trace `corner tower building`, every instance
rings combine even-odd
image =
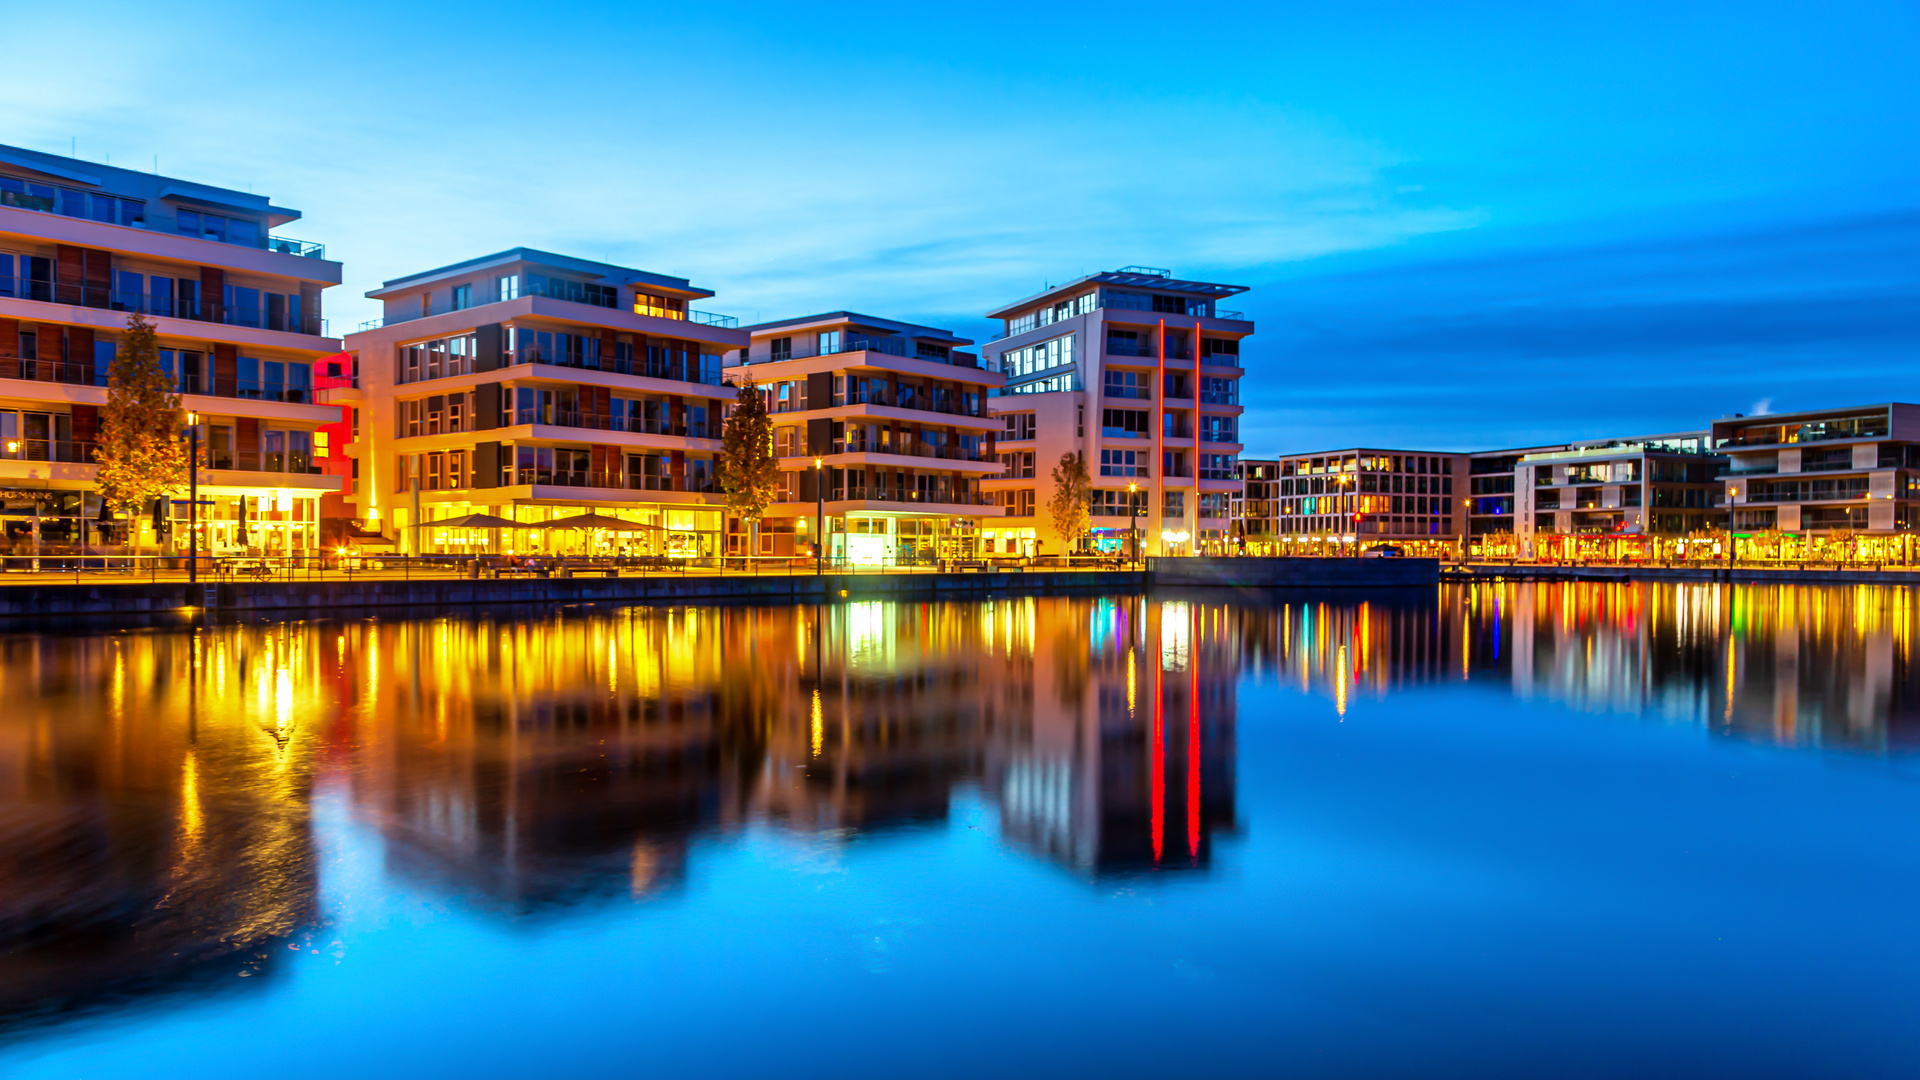
[[[1090,547],[1124,555],[1136,499],[1143,554],[1174,555],[1221,552],[1229,526],[1232,496],[1239,490],[1241,344],[1255,329],[1241,312],[1218,309],[1217,303],[1247,290],[1241,286],[1176,279],[1166,270],[1133,266],[1083,277],[991,311],[987,317],[1003,320],[1003,334],[982,349],[987,366],[1004,374],[1008,383],[990,402],[990,411],[1004,424],[997,440],[1004,472],[982,484],[1005,507],[1006,519],[982,531],[988,554],[1059,554],[1067,550],[1046,509],[1053,492],[1052,469],[1065,453],[1083,452],[1093,491]]]

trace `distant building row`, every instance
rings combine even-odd
[[[1468,553],[1491,558],[1553,559],[1616,555],[1674,558],[1721,553],[1730,538],[1743,558],[1912,558],[1912,536],[1920,516],[1920,405],[1879,404],[1784,414],[1724,417],[1702,431],[1470,453],[1397,451],[1357,448],[1240,462],[1244,491],[1234,507],[1234,535],[1249,551],[1278,553],[1340,550],[1389,544],[1413,552]]]
[[[134,310],[157,324],[164,366],[203,425],[201,550],[291,555],[336,546],[416,552],[607,550],[664,555],[746,554],[747,532],[722,512],[716,474],[722,419],[743,377],[766,387],[785,482],[759,533],[759,555],[827,553],[860,561],[1060,553],[1047,511],[1053,466],[1065,452],[1082,451],[1094,487],[1092,545],[1118,552],[1136,529],[1146,554],[1224,547],[1238,483],[1240,349],[1254,325],[1215,304],[1245,290],[1140,267],[1085,276],[988,313],[1004,330],[977,353],[948,331],[843,311],[747,326],[694,308],[714,294],[685,279],[521,248],[391,280],[367,295],[383,302],[384,316],[336,338],[321,313],[321,292],[342,278],[321,247],[270,233],[300,215],[258,196],[21,149],[0,146],[0,503],[7,544],[49,551],[97,543],[186,546],[181,504],[121,536],[101,515],[91,461],[107,370]],[[577,533],[451,525],[476,516],[527,525],[586,513],[623,518],[622,527]]]

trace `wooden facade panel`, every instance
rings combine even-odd
[[[214,393],[219,396],[230,397],[237,396],[238,388],[237,346],[230,344],[216,343],[213,348],[213,360],[212,367]]]
[[[237,417],[235,421],[236,467],[243,470],[256,470],[260,468],[260,422],[258,418],[250,417]]]

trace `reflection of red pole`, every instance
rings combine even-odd
[[[1164,816],[1164,710],[1163,677],[1165,659],[1163,646],[1155,664],[1154,707],[1151,731],[1150,762],[1151,833],[1153,859],[1156,864],[1161,860],[1163,846]]]
[[[1198,681],[1197,677],[1199,638],[1198,607],[1194,606],[1193,611],[1188,651],[1188,661],[1190,674],[1187,747],[1187,826],[1190,857],[1197,863],[1200,834],[1200,728],[1198,702]]]

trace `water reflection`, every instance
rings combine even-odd
[[[1643,714],[1741,738],[1879,752],[1913,741],[1912,599],[1903,589],[1558,585],[1455,587],[1421,597],[1254,605],[1197,598],[1025,598],[976,603],[854,603],[813,607],[575,609],[537,617],[378,619],[0,639],[0,1019],[18,1025],[44,1014],[185,991],[245,994],[274,981],[280,959],[334,948],[321,895],[314,790],[339,792],[351,818],[383,838],[385,871],[417,888],[506,918],[562,914],[589,900],[668,893],[700,871],[689,853],[700,838],[768,826],[842,844],[879,831],[946,827],[962,794],[996,810],[1001,840],[1074,876],[1205,874],[1217,839],[1236,833],[1237,690],[1244,675],[1299,689],[1303,720],[1340,723],[1355,703],[1465,682],[1597,710]]]

